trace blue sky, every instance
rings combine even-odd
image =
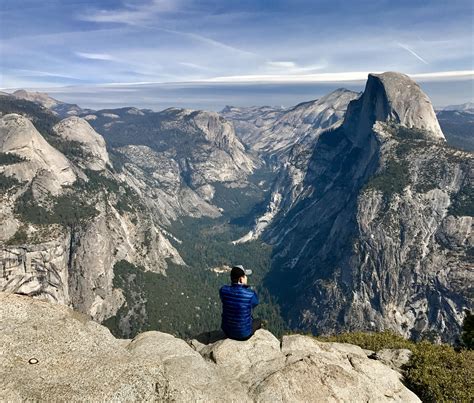
[[[319,96],[317,88],[361,87],[368,72],[399,71],[410,74],[423,85],[436,104],[472,101],[474,60],[473,41],[473,2],[465,0],[435,1],[363,1],[245,0],[241,1],[155,0],[0,0],[0,89],[26,88],[51,89],[72,101],[75,96],[88,106],[106,105],[129,100],[139,102],[142,91],[153,98],[149,91],[155,89],[157,98],[167,96],[162,105],[173,104],[173,96],[186,97],[186,87],[193,101],[199,103],[199,88],[207,101],[201,104],[215,110],[223,103],[257,104],[261,103],[286,104],[305,94],[302,83],[315,90],[313,98]],[[231,91],[228,102],[224,102],[221,90],[230,86],[237,90],[238,98]],[[269,84],[282,90],[268,93]],[[158,107],[159,102],[142,105]],[[161,83],[175,83],[172,87]],[[127,99],[126,93],[135,95]],[[179,89],[177,93],[169,88]]]

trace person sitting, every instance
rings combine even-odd
[[[222,302],[222,321],[221,328],[227,337],[236,340],[247,340],[253,335],[255,331],[261,327],[261,321],[252,317],[252,309],[259,304],[259,299],[255,291],[250,288],[247,283],[252,271],[248,269],[244,269],[242,265],[238,265],[233,267],[230,274],[231,280],[231,284],[222,286],[219,291],[220,298]]]

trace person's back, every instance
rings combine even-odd
[[[246,272],[250,274],[251,270],[245,271],[241,266],[237,266],[232,269],[231,277],[232,281],[232,285],[224,285],[219,291],[223,309],[222,314],[222,329],[227,337],[238,340],[244,340],[249,338],[254,332],[257,326],[252,317],[252,310],[259,302],[257,294],[246,285]]]

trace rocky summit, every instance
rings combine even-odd
[[[193,340],[188,343],[169,334],[153,331],[140,334],[132,340],[116,340],[106,328],[90,320],[85,316],[64,306],[36,300],[29,297],[0,293],[0,397],[7,401],[31,400],[48,401],[200,401],[285,402],[308,401],[328,402],[349,401],[385,401],[418,402],[418,397],[403,385],[398,373],[378,360],[367,358],[367,352],[358,347],[348,344],[318,342],[313,337],[296,335],[284,336],[281,341],[265,330],[260,330],[248,341],[240,342],[227,339],[205,345]]]

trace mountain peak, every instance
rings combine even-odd
[[[66,140],[79,142],[89,155],[88,161],[86,163],[87,168],[94,170],[104,170],[110,162],[104,138],[93,129],[86,120],[72,115],[71,117],[64,119],[54,126],[54,130],[58,136]]]
[[[420,86],[405,74],[394,72],[387,72],[380,74],[369,74],[364,92],[360,98],[350,103],[344,123],[344,127],[359,132],[368,132],[376,121],[386,122],[390,121],[406,127],[420,129],[430,132],[429,140],[445,140],[438,122],[431,102],[425,93],[421,90]]]
[[[23,89],[19,89],[11,94],[17,98],[26,100],[37,103],[47,108],[51,108],[61,104],[61,102],[51,97],[47,93],[37,92],[30,92]]]

